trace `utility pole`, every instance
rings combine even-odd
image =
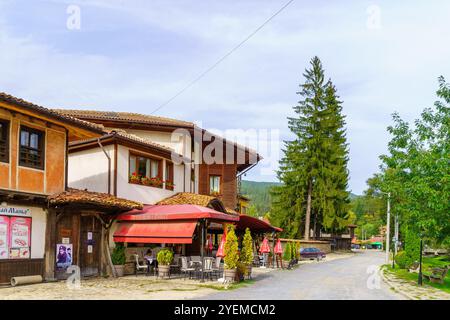
[[[398,251],[399,233],[399,222],[398,213],[396,213],[395,216],[395,220],[394,243],[395,244],[394,251],[395,249],[394,253],[396,257]]]
[[[389,263],[389,258],[390,240],[390,192],[388,192],[387,195],[388,195],[387,206],[387,218],[386,235],[386,263]]]

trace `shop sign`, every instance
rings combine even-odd
[[[13,207],[9,206],[3,207],[5,206],[0,206],[0,215],[10,216],[14,216],[31,217],[32,215],[31,209],[27,208],[19,207]]]

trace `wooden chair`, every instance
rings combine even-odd
[[[141,265],[139,261],[139,257],[138,254],[133,254],[135,262],[135,274],[137,277],[138,272],[143,269],[144,269],[148,276],[149,270],[149,266],[147,265]]]
[[[184,275],[184,279],[186,279],[186,275],[189,275],[189,279],[191,279],[191,274],[196,271],[195,268],[189,266],[188,262],[187,257],[181,257],[181,266],[180,270]]]

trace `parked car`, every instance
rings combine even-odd
[[[317,259],[319,260],[325,258],[326,256],[326,254],[322,251],[317,248],[311,247],[313,248],[301,248],[300,253],[301,258],[304,259],[311,259],[309,260]]]

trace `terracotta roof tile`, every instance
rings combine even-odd
[[[196,194],[194,193],[180,192],[168,198],[162,200],[157,203],[159,205],[167,205],[188,204],[197,205],[201,206],[206,207],[214,200],[218,200],[218,198],[212,196]]]
[[[61,109],[56,109],[53,111],[66,115],[88,120],[105,120],[124,121],[128,121],[145,124],[165,125],[169,126],[173,126],[194,127],[194,124],[191,122],[157,116],[126,112],[105,111],[87,110]]]
[[[2,101],[18,105],[46,115],[61,121],[82,127],[99,132],[104,131],[104,125],[94,123],[79,119],[71,115],[67,114],[63,114],[55,111],[55,110],[43,107],[19,98],[13,96],[3,92],[0,92],[0,101]]]
[[[71,188],[68,188],[68,190],[58,194],[53,195],[48,197],[50,205],[55,206],[61,206],[71,204],[88,205],[101,207],[105,207],[118,210],[125,211],[136,209],[143,209],[143,204],[133,201],[116,197],[105,193],[94,192],[90,191]]]
[[[216,197],[211,196],[185,192],[181,192],[162,200],[157,203],[159,205],[173,205],[186,204],[197,205],[214,209],[221,212],[233,215],[239,215],[236,211],[226,208],[225,207],[220,199]]]

